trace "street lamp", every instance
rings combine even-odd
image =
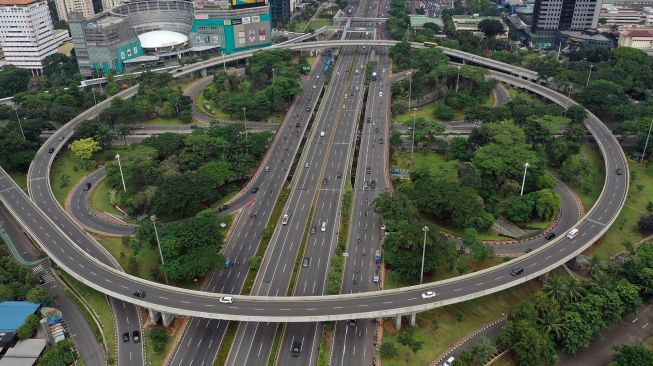
[[[459,64],[457,67],[457,71],[456,86],[455,91],[457,94],[459,87],[459,76],[461,67]]]
[[[125,193],[126,191],[126,187],[123,172],[121,167],[120,156],[118,153],[115,157],[117,159],[121,176],[122,183],[124,191]]]
[[[424,226],[422,230],[423,230],[424,233],[423,248],[422,258],[421,267],[420,284],[424,283],[423,282],[424,266],[425,259],[425,255],[426,237],[429,230],[430,230],[428,226]]]
[[[244,121],[245,127],[245,138],[247,142],[247,129],[246,122],[247,124],[246,113],[246,107],[242,107]]]
[[[644,159],[648,144],[651,133],[651,130],[653,126],[653,118],[652,118],[647,135],[647,136],[641,158],[640,159],[640,163],[642,163]]]
[[[225,53],[223,49],[222,51],[222,55],[223,67],[223,71],[226,72],[226,68]]]
[[[587,80],[586,84],[586,88],[589,84],[590,78],[591,77],[591,73],[593,68],[593,64],[590,64],[590,66]]]
[[[17,107],[13,108],[15,112],[16,116],[19,126],[23,139],[26,140],[26,139],[23,128],[22,127],[22,122],[21,124],[20,118],[18,114],[18,107],[16,106]]]
[[[413,71],[409,72],[410,79],[409,80],[409,88],[408,105],[409,110],[411,107],[412,89],[412,72]]]
[[[413,108],[413,129],[412,134],[411,153],[411,163],[413,162],[414,156],[414,146],[415,140],[416,118],[416,114],[417,108]]]
[[[163,258],[160,242],[156,225],[156,221],[157,217],[153,214],[151,217],[150,215],[150,219],[153,224],[155,235],[157,241],[158,249],[160,256],[162,266],[164,266],[165,266],[164,257]],[[163,270],[164,276],[166,283],[167,284],[168,284],[168,280],[166,272],[164,267]]]
[[[523,194],[524,189],[526,174],[528,166],[529,168],[529,163],[527,162],[525,163],[524,164],[524,171],[523,178],[520,195],[521,197]]]

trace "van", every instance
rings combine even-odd
[[[283,218],[282,219],[282,225],[286,225],[287,224],[289,219],[289,215],[288,214],[284,214]]]
[[[321,231],[324,232],[326,231],[326,227],[327,223],[326,222],[322,222]]]
[[[573,239],[579,234],[579,230],[577,228],[573,228],[567,233],[566,237],[569,239]]]

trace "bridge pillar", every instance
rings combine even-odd
[[[164,326],[167,327],[172,323],[175,317],[175,315],[173,314],[162,312],[161,311],[162,317],[162,321]]]
[[[416,325],[416,317],[417,313],[415,312],[414,312],[410,314],[409,323],[410,327],[415,327]]]
[[[401,315],[397,315],[395,318],[395,328],[397,331],[401,330],[402,322],[402,317]]]
[[[161,317],[161,312],[155,310],[149,309],[149,317],[151,322],[156,324],[159,320]]]
[[[539,279],[541,283],[545,283],[548,279],[549,272],[547,272],[543,274],[538,277],[538,279]]]
[[[202,77],[207,77],[207,71],[206,69],[202,69],[201,73]]]

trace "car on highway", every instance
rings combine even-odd
[[[374,119],[372,122],[372,126],[376,126],[376,122]]]
[[[130,340],[130,336],[129,332],[124,332],[122,338],[124,343],[125,342],[129,342]]]
[[[325,185],[328,183],[328,178],[324,177],[326,178],[323,178],[322,184]]]
[[[423,293],[422,292],[421,297],[424,299],[428,299],[432,298],[436,296],[436,293],[433,291],[427,291]]]
[[[381,90],[379,93],[379,97],[382,97],[383,96],[383,92]]]
[[[230,206],[227,204],[225,204],[218,207],[218,212],[221,212],[226,210],[229,209]]]
[[[549,240],[553,239],[556,235],[555,232],[550,232],[545,235],[545,239]]]
[[[373,277],[373,283],[377,284],[380,283],[380,276],[375,274]]]
[[[370,183],[370,189],[375,189],[376,185],[375,180],[372,180]]]
[[[320,137],[324,137],[325,136],[325,132],[323,131],[320,132]]]
[[[84,186],[84,189],[82,190],[87,191],[91,188],[92,184],[91,182],[87,182]]]
[[[323,233],[324,231],[325,233],[326,229],[327,224],[325,220],[323,223],[322,221],[321,230]]]
[[[136,297],[141,298],[145,298],[146,296],[146,292],[142,290],[138,290],[133,293],[133,295]]]
[[[351,93],[350,91],[350,96],[353,96],[354,94],[353,90]]]
[[[51,148],[50,147],[48,151],[50,154],[54,153],[55,149],[52,147]]]
[[[140,332],[138,331],[133,331],[132,336],[133,342],[135,343],[139,343],[140,341]]]
[[[264,169],[265,172],[269,172],[270,169],[269,166],[266,166]]]
[[[384,142],[383,143],[383,138],[379,138],[379,144],[383,144]]]
[[[455,360],[455,357],[451,356],[453,357],[449,357],[446,361],[447,362],[444,362],[442,366],[451,366]]]
[[[517,276],[523,273],[524,271],[523,267],[514,267],[511,271],[511,275],[513,276]]]
[[[344,99],[348,99],[348,95],[346,93],[344,96]]]
[[[368,189],[369,185],[369,184],[366,180],[363,185],[363,189]]]
[[[287,224],[289,220],[289,216],[288,214],[284,214],[282,218],[282,225],[286,225]]]
[[[316,89],[317,86],[314,84],[313,87],[313,89]]]
[[[310,112],[310,107],[307,107],[306,110],[308,112]]]
[[[367,119],[367,123],[371,123],[371,119],[372,121],[371,117],[368,117]]]
[[[305,168],[309,168],[309,164],[307,161],[304,165]]]
[[[345,109],[346,107],[346,106],[344,103],[342,109]]]
[[[301,345],[302,345],[300,341],[293,341],[292,347],[291,350],[292,357],[297,357],[300,355],[301,349]]]
[[[315,234],[316,232],[316,227],[314,224],[311,228],[310,232],[311,234]]]
[[[302,125],[298,122],[296,122],[295,127],[298,128]]]
[[[342,173],[341,172],[337,172],[336,176],[339,180],[342,176]]]
[[[46,282],[45,281],[41,276],[38,276],[38,280],[37,283],[41,285],[42,285]]]
[[[226,297],[220,297],[219,302],[223,304],[232,304],[233,302],[233,297],[229,296],[224,296]]]
[[[308,268],[310,264],[310,259],[309,257],[305,257],[303,260],[302,265],[303,268]]]
[[[366,170],[366,174],[371,174],[371,167],[367,167]]]
[[[255,194],[256,193],[259,191],[259,187],[257,186],[255,187],[253,187],[251,191],[251,193]]]
[[[579,233],[579,229],[575,228],[573,228],[567,233],[566,237],[569,239],[574,239]]]
[[[617,170],[616,168],[616,173],[617,175],[621,175],[623,174],[622,169],[618,168]]]
[[[375,128],[375,133],[379,133],[380,131],[378,127]]]

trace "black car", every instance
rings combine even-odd
[[[357,320],[355,319],[350,319],[349,322],[349,326],[354,327],[357,325]]]
[[[316,226],[314,226],[316,225],[312,226],[310,233],[313,234],[317,233],[316,232]]]
[[[46,283],[45,282],[43,278],[39,276],[37,282],[37,283],[42,285],[42,284]]]
[[[379,144],[383,144],[384,142],[383,143],[383,138],[379,138]]]
[[[375,189],[376,185],[375,181],[373,179],[370,183],[370,189]]]
[[[616,168],[616,173],[617,175],[621,175],[623,174],[622,169],[618,168],[617,170]]]
[[[141,290],[134,292],[134,296],[137,297],[141,298],[145,298],[146,294],[146,292]]]
[[[251,193],[255,193],[254,194],[258,192],[259,191],[259,187],[253,187],[251,191]]]
[[[139,343],[140,341],[140,332],[138,331],[133,331],[132,336],[133,342],[135,343]]]
[[[224,205],[222,205],[218,207],[218,212],[221,212],[226,210],[229,209],[230,206],[226,204]]]
[[[336,175],[337,178],[341,178],[342,177],[342,173],[340,172],[339,171]]]
[[[93,183],[87,182],[85,185],[83,190],[86,191],[87,191],[91,188],[92,184]]]
[[[366,174],[371,174],[371,167],[367,167],[366,170]]]
[[[379,133],[379,131],[380,131],[378,127],[375,128],[375,133]]]
[[[50,147],[48,151],[50,154],[54,153],[55,149],[52,147],[51,148]]]
[[[130,337],[129,332],[125,332],[122,337],[123,341],[124,342],[128,342],[130,341]]]
[[[308,106],[306,109],[307,112],[310,112],[310,108]]]
[[[296,128],[299,128],[301,125],[298,121],[295,125]]]
[[[323,180],[322,184],[325,185],[328,183],[328,178],[325,177]]]
[[[371,117],[368,117],[367,119],[367,123],[371,123]]]
[[[523,273],[524,271],[525,270],[521,267],[516,267],[512,269],[511,274],[513,276],[517,276]]]
[[[553,239],[556,235],[554,232],[550,232],[545,235],[545,237],[548,241],[549,240]]]
[[[294,341],[292,345],[292,349],[291,349],[293,358],[294,357],[298,357],[300,355],[301,347],[301,342],[299,341]]]

